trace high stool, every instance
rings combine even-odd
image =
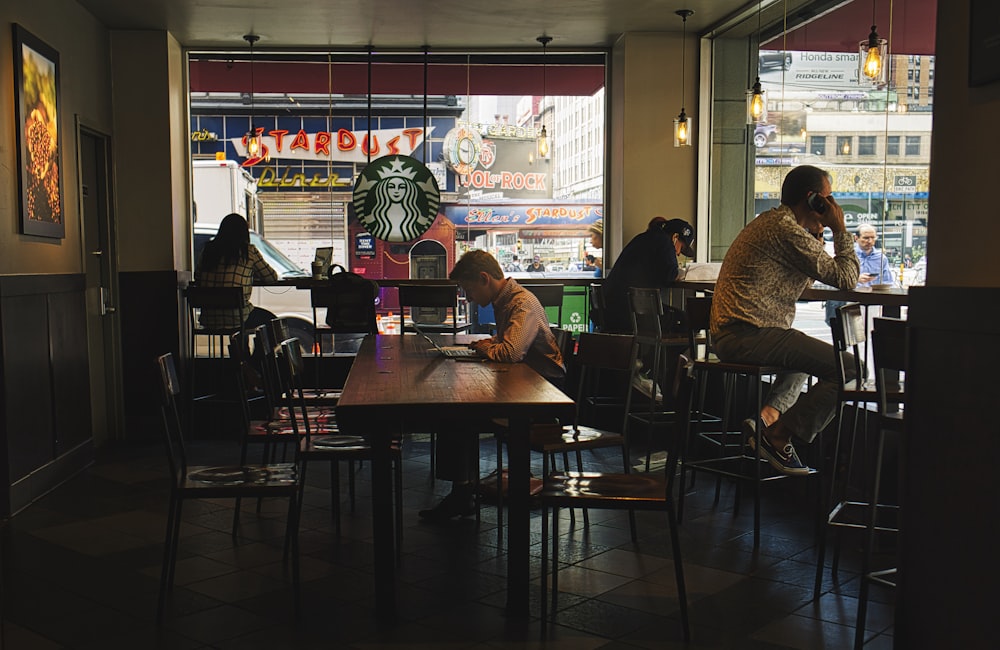
[[[747,383],[747,406],[754,408],[750,418],[754,420],[758,431],[764,430],[760,415],[763,402],[763,380],[778,374],[783,368],[748,363],[724,362],[714,355],[711,348],[710,330],[711,296],[686,298],[685,308],[698,397],[698,420],[692,419],[693,431],[684,450],[681,465],[681,486],[687,469],[715,474],[717,478],[715,502],[718,503],[722,476],[737,480],[737,488],[734,515],[739,513],[741,483],[749,483],[753,486],[754,506],[754,548],[759,547],[760,527],[760,493],[762,483],[790,477],[772,469],[766,459],[761,459],[759,443],[751,454],[747,452],[747,441],[742,431],[731,431],[729,425],[736,387],[741,379]],[[702,432],[701,425],[707,383],[711,374],[721,374],[723,389],[723,408],[721,414],[721,429],[717,432]],[[703,441],[717,448],[715,456],[693,460],[689,443]],[[678,502],[678,514],[682,516],[685,491],[682,487]],[[817,469],[811,467],[807,476],[818,475]],[[706,341],[704,345],[698,344],[701,337]]]
[[[854,470],[854,452],[856,445],[859,413],[863,419],[864,432],[862,448],[867,450],[867,403],[877,403],[878,396],[874,382],[868,379],[864,361],[868,342],[866,320],[861,304],[851,303],[838,307],[831,323],[831,331],[839,377],[837,428],[833,454],[834,467],[831,475],[830,495],[824,524],[833,528],[837,531],[832,568],[832,574],[836,576],[839,563],[840,540],[839,531],[844,528],[864,528],[864,516],[868,506],[865,501],[851,500],[848,495]],[[841,444],[846,422],[845,409],[847,405],[853,405],[854,415],[851,423],[847,462],[841,480],[837,479]],[[818,545],[818,554],[814,592],[814,600],[820,596],[826,548],[826,534],[821,532]],[[845,362],[849,355],[854,361],[849,365]],[[861,490],[866,493],[867,476]]]
[[[205,337],[208,358],[224,358],[230,336],[236,333],[243,333],[242,311],[244,304],[243,289],[239,287],[207,287],[192,285],[186,288],[184,293],[188,308],[189,320],[191,363],[188,373],[188,382],[192,402],[218,401],[217,392],[198,393],[198,387],[195,380],[195,371],[198,354],[197,342],[199,337]],[[237,325],[213,326],[204,326],[199,321],[203,314],[207,316],[209,311],[217,313],[220,322],[237,322]]]
[[[877,532],[898,532],[898,525],[901,512],[899,506],[879,503],[884,450],[887,432],[892,432],[898,436],[900,447],[905,443],[905,413],[899,410],[899,406],[905,404],[905,380],[900,381],[900,374],[906,372],[908,366],[906,321],[889,318],[875,318],[872,336],[872,346],[875,364],[875,375],[879,420],[879,434],[875,453],[873,483],[868,501],[865,525],[865,534],[854,647],[860,650],[864,644],[867,604],[870,586],[874,583],[896,588],[896,568],[873,569],[873,551]],[[883,514],[894,515],[895,522],[885,524]],[[898,458],[903,458],[904,454],[899,452]]]

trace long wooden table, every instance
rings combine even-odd
[[[391,438],[408,429],[440,426],[453,430],[468,425],[468,435],[478,435],[481,431],[472,425],[494,417],[510,418],[509,454],[509,522],[507,526],[507,614],[521,617],[529,615],[530,457],[527,433],[532,420],[551,417],[572,418],[573,401],[524,363],[504,364],[482,361],[458,361],[441,357],[424,338],[415,335],[367,336],[362,344],[347,379],[337,407],[337,419],[343,433],[366,436],[376,452],[372,465],[374,557],[376,606],[380,619],[390,621],[396,618],[393,498],[389,450]],[[436,339],[442,345],[466,342],[477,336],[438,335]]]
[[[856,302],[867,305],[880,305],[890,307],[899,307],[906,306],[908,301],[908,290],[903,288],[893,288],[883,291],[876,291],[866,288],[847,290],[819,287],[809,287],[803,291],[800,300],[817,301],[836,300],[848,302]],[[713,291],[715,287],[715,281],[693,281],[682,280],[672,283],[670,288],[682,289],[693,291]]]

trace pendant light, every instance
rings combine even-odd
[[[757,72],[755,80],[752,86],[746,93],[747,105],[747,117],[746,124],[752,125],[765,123],[767,118],[766,93],[762,88],[760,78],[760,70],[759,57],[761,26],[761,22],[762,0],[758,1],[758,19],[757,42],[758,55]]]
[[[254,123],[254,66],[253,47],[260,37],[254,34],[247,34],[242,37],[249,44],[250,52],[250,122],[249,129],[245,137],[246,142],[247,158],[252,160],[256,160],[261,156],[262,148],[262,139]]]
[[[539,112],[542,122],[542,126],[537,141],[537,151],[539,159],[544,159],[548,157],[550,149],[550,145],[545,122],[544,105],[546,97],[546,48],[552,37],[543,34],[535,39],[542,45],[543,51],[543,94]]]
[[[876,25],[876,0],[872,0],[872,22],[871,31],[868,38],[859,42],[859,72],[858,79],[862,82],[866,81],[877,87],[883,87],[887,80],[888,56],[888,41],[879,37]]]
[[[677,15],[681,16],[683,21],[682,42],[682,62],[681,66],[682,80],[681,86],[682,92],[682,105],[680,113],[674,119],[674,147],[687,146],[691,146],[691,118],[686,115],[684,104],[685,76],[686,23],[687,18],[695,12],[689,9],[682,9],[675,12]]]

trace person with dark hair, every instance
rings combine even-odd
[[[243,289],[244,305],[241,310],[203,309],[198,320],[205,327],[220,328],[245,326],[248,330],[276,318],[273,313],[253,306],[250,302],[253,282],[274,282],[278,280],[278,274],[262,257],[257,248],[250,243],[249,229],[246,220],[239,214],[233,213],[226,216],[220,224],[216,236],[205,244],[195,271],[195,281],[199,286],[212,287],[239,287]]]
[[[488,360],[504,363],[525,363],[551,382],[560,385],[565,376],[565,366],[561,351],[550,328],[547,315],[538,298],[512,278],[505,278],[499,263],[489,252],[472,249],[459,258],[448,278],[457,282],[469,300],[483,307],[492,304],[496,321],[496,335],[469,344]],[[437,442],[436,477],[453,482],[451,492],[433,508],[419,511],[419,516],[429,521],[442,521],[475,513],[471,479],[478,470],[478,439],[466,432],[460,432],[453,436],[443,431]]]
[[[792,328],[796,302],[814,279],[844,290],[854,289],[859,277],[859,264],[842,210],[833,197],[829,173],[810,165],[793,168],[783,181],[780,206],[760,214],[737,235],[723,260],[712,301],[711,330],[715,352],[722,361],[741,362],[784,368],[772,385],[760,414],[765,430],[756,432],[756,419],[745,420],[743,424],[751,448],[760,443],[761,456],[780,472],[787,474],[809,473],[793,446],[792,437],[809,444],[835,415],[839,379],[831,345]],[[824,249],[823,228],[832,229],[835,253],[832,258]],[[801,389],[810,374],[820,380],[804,394]],[[845,362],[845,367],[852,368],[854,362]]]
[[[694,228],[687,222],[681,219],[668,219],[658,216],[650,220],[646,231],[636,236],[626,245],[608,273],[604,286],[604,293],[606,310],[604,332],[632,334],[631,312],[628,299],[628,292],[630,287],[657,288],[666,287],[678,277],[678,256],[683,255],[693,259]]]

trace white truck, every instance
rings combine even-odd
[[[260,211],[256,180],[248,173],[242,169],[236,161],[228,160],[193,160],[192,165],[192,183],[194,206],[194,222],[201,224],[218,224],[227,214],[236,213],[246,218],[252,230],[259,230]]]

